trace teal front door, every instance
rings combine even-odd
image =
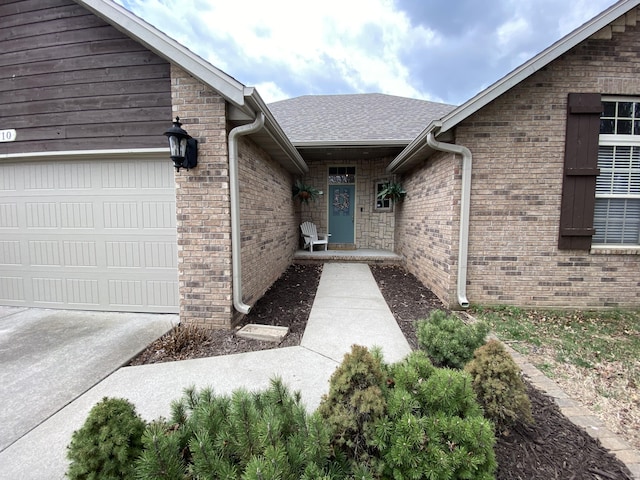
[[[355,214],[355,185],[342,185],[329,185],[329,232],[331,235],[329,238],[330,243],[337,244],[354,244]]]

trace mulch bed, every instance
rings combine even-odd
[[[624,464],[617,459],[582,429],[564,417],[552,399],[525,382],[528,386],[535,424],[531,426],[521,426],[497,436],[496,453],[499,465],[497,480],[548,480],[552,479],[601,480],[634,480]],[[231,331],[214,331],[203,340],[186,345],[178,351],[168,351],[167,342],[160,339],[131,361],[131,365],[214,356],[299,345],[313,301],[321,273],[321,267],[312,265],[292,265],[255,305],[239,327],[248,323],[289,326],[289,333],[279,345],[268,342],[239,338]],[[412,275],[398,267],[372,265],[371,270],[385,299],[412,348],[418,348],[415,320],[427,318],[434,309],[446,310],[438,298]]]

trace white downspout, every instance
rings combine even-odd
[[[244,314],[248,314],[251,307],[243,302],[242,297],[243,290],[242,285],[241,250],[240,213],[238,169],[238,137],[256,132],[263,127],[265,118],[263,112],[258,112],[257,116],[253,123],[236,127],[231,130],[228,141],[229,159],[230,196],[231,216],[232,263],[232,278],[233,304],[236,310]]]
[[[457,284],[457,292],[458,302],[461,307],[465,308],[469,308],[469,302],[467,298],[466,289],[468,253],[470,206],[472,167],[472,155],[469,149],[461,145],[450,144],[436,141],[433,131],[429,131],[426,141],[428,145],[436,150],[462,155],[462,181],[461,196],[460,219],[458,267]]]

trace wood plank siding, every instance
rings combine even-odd
[[[0,154],[55,151],[124,148],[151,148],[167,146],[163,133],[171,122],[171,92],[169,63],[71,0],[8,0],[0,3],[0,129],[15,129],[18,135],[15,142],[0,143]]]

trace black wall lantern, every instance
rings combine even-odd
[[[177,116],[172,126],[163,134],[168,137],[170,150],[170,156],[174,163],[177,172],[182,168],[188,169],[193,168],[197,165],[197,140],[192,138],[185,130],[181,128],[181,124]]]

